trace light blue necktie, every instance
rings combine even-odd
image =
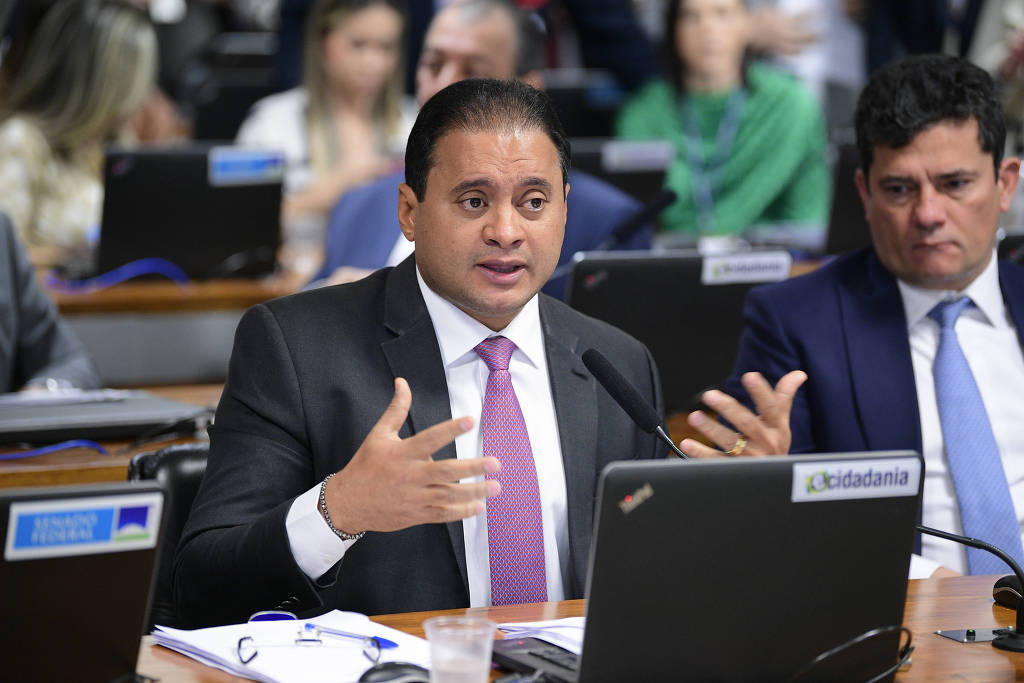
[[[933,367],[935,390],[945,447],[959,506],[964,534],[997,546],[1013,557],[1019,564],[1024,564],[1024,553],[1019,526],[995,439],[977,384],[959,344],[954,327],[957,318],[972,302],[968,297],[939,303],[927,314],[940,325],[940,336]],[[1001,560],[986,551],[967,548],[970,574],[1000,574],[1009,572],[1009,567]]]

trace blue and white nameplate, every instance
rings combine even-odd
[[[208,178],[210,186],[250,185],[283,182],[285,166],[284,155],[282,151],[241,147],[223,146],[212,148],[208,155]]]
[[[757,282],[770,282],[783,280],[789,277],[792,258],[786,251],[769,251],[704,257],[702,264],[701,283],[707,285],[714,285]]]
[[[11,503],[4,554],[7,561],[114,552],[151,548],[157,543],[164,496],[158,492],[145,492],[136,494],[56,499]]]
[[[882,459],[825,461],[793,464],[792,502],[814,502],[832,500],[912,496],[917,494],[921,473],[921,465],[918,459],[910,457]]]

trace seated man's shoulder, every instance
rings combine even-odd
[[[630,195],[607,182],[601,179],[579,170],[571,170],[569,177],[570,191],[568,199],[572,208],[582,203],[596,211],[638,211],[641,206],[640,202]]]
[[[1000,259],[999,262],[1000,271],[1002,275],[1012,277],[1015,282],[1024,282],[1024,263],[1017,262],[1007,259]]]
[[[865,248],[838,256],[810,272],[777,282],[756,286],[751,290],[750,299],[765,305],[776,306],[791,312],[799,312],[803,306],[816,301],[832,300],[831,291],[837,286],[859,286],[872,276],[872,271],[884,272],[874,255],[873,249]]]
[[[397,194],[400,184],[404,182],[404,171],[399,170],[354,187],[347,191],[339,201],[339,206],[343,203],[354,204],[360,204],[385,198],[397,202]],[[394,206],[388,205],[387,209],[393,213]]]

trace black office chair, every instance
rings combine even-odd
[[[134,456],[129,464],[128,481],[155,480],[162,484],[167,492],[163,514],[166,522],[153,594],[153,602],[147,632],[156,624],[175,627],[185,627],[176,611],[171,580],[175,551],[205,470],[209,447],[208,443],[189,443],[169,446],[157,451],[141,453]]]

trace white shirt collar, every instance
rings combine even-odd
[[[512,341],[517,346],[512,358],[518,357],[537,368],[544,353],[544,344],[539,315],[538,295],[534,295],[510,323],[499,332],[495,332],[470,316],[432,290],[424,281],[417,266],[416,272],[418,284],[434,327],[445,368],[480,358],[473,350],[475,346],[488,337],[500,335]]]
[[[928,289],[908,284],[898,279],[898,283],[909,330],[922,321],[936,304],[944,300],[956,299],[963,295],[969,296],[977,308],[968,308],[964,314],[968,316],[972,310],[980,312],[982,318],[995,327],[1001,327],[1008,324],[1005,304],[1002,297],[999,282],[997,258],[994,251],[992,257],[983,272],[962,291]]]

